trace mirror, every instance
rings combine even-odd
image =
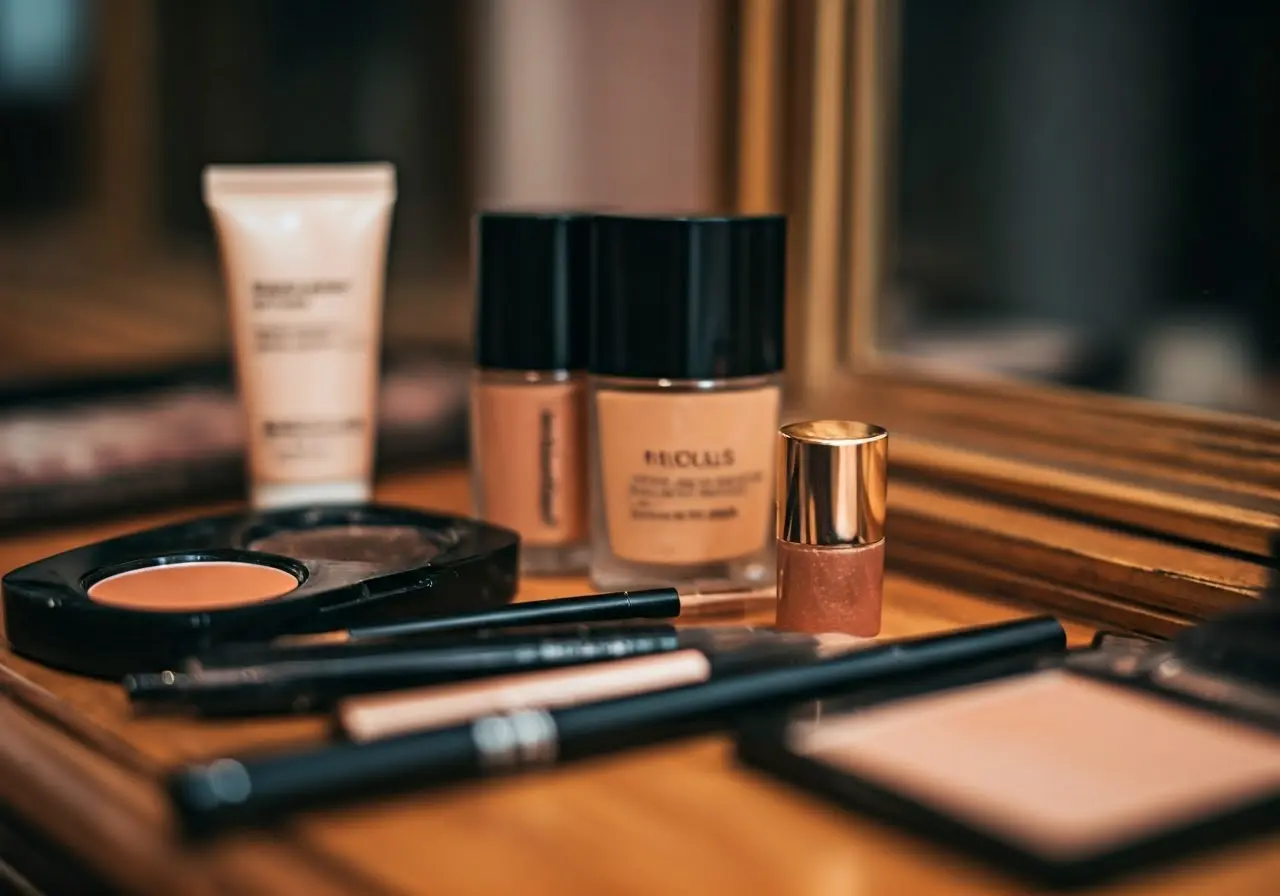
[[[1077,0],[902,0],[891,7],[897,62],[884,88],[892,135],[889,139],[884,275],[876,309],[878,351],[940,372],[1004,376],[1261,416],[1280,417],[1280,105],[1280,4],[1234,0],[1128,0],[1122,3],[1082,3]]]

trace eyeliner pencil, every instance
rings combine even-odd
[[[528,709],[484,716],[471,722],[369,743],[328,745],[299,752],[255,758],[224,758],[179,770],[167,781],[170,798],[186,834],[203,836],[230,826],[263,823],[297,810],[382,793],[445,785],[476,778],[565,762],[721,728],[743,711],[776,707],[864,687],[894,684],[1002,658],[1013,660],[1065,649],[1066,637],[1061,625],[1052,617],[1035,618],[866,648],[830,659],[718,679],[699,684],[556,710]]]
[[[284,636],[275,641],[281,644],[325,643],[464,633],[517,627],[645,619],[668,619],[678,617],[683,609],[681,597],[675,588],[654,588],[523,602],[483,611],[422,618],[387,624],[364,626],[317,634]]]
[[[668,587],[587,595],[522,602],[484,611],[423,618],[373,626],[363,626],[328,632],[281,636],[272,642],[283,646],[364,641],[406,637],[460,634],[523,627],[651,619],[698,618],[741,618],[772,607],[776,601],[776,588],[770,586],[752,590],[712,588],[681,591]]]
[[[811,636],[740,627],[677,627],[665,624],[620,624],[612,627],[550,626],[543,629],[515,629],[469,639],[400,639],[384,642],[281,647],[273,645],[247,646],[192,658],[180,669],[128,675],[121,683],[133,706],[154,712],[166,710],[207,715],[246,715],[326,710],[343,697],[523,672],[559,668],[687,649],[700,649],[715,652],[757,647],[813,653],[819,641]]]

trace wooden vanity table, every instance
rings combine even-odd
[[[140,892],[161,894],[338,893],[597,893],[924,894],[1022,893],[1026,885],[898,832],[841,812],[734,765],[726,738],[708,737],[620,755],[545,773],[306,815],[270,831],[232,835],[197,849],[177,842],[158,783],[166,769],[181,761],[323,738],[326,725],[317,718],[239,722],[133,718],[118,687],[45,669],[5,651],[0,669],[0,892]],[[1108,894],[1272,894],[1280,877],[1280,838],[1208,855],[1192,864],[1116,884]],[[900,570],[888,579],[883,635],[890,639],[1028,615],[1031,610],[918,580]],[[162,522],[154,516],[0,540],[0,565],[5,569],[120,531]],[[398,476],[382,483],[379,499],[460,512],[467,508],[466,474],[456,470]],[[582,579],[528,579],[520,592],[523,599],[584,593],[590,589]],[[1074,623],[1067,626],[1072,642],[1087,641],[1093,629]],[[164,514],[165,520],[209,509]]]
[[[388,350],[464,349],[472,322],[465,222],[483,192],[479,156],[510,160],[541,196],[547,152],[524,153],[556,92],[515,64],[499,66],[484,91],[470,83],[495,47],[526,61],[566,55],[609,63],[611,40],[638,35],[669,90],[648,83],[636,48],[610,77],[576,71],[550,115],[573,160],[552,179],[571,196],[611,196],[605,168],[622,172],[612,192],[648,200],[637,172],[690,186],[689,207],[788,215],[786,378],[792,419],[859,419],[892,432],[883,638],[915,636],[1046,612],[1060,614],[1077,645],[1101,625],[1160,638],[1280,588],[1280,419],[1218,413],[1092,390],[1092,376],[1128,385],[1116,358],[1069,350],[1115,293],[1143,305],[1141,282],[1167,301],[1172,323],[1195,295],[1217,316],[1231,293],[1273,316],[1274,227],[1254,210],[1276,208],[1266,89],[1273,33],[1228,9],[1214,28],[1215,4],[1181,4],[1096,16],[1106,29],[1125,19],[1128,39],[1085,40],[1089,5],[961,4],[945,17],[908,0],[736,0],[666,3],[698,77],[686,76],[657,22],[557,13],[541,25],[470,2],[393,4],[416,23],[348,55],[376,61],[374,91],[360,89],[346,54],[297,38],[326,65],[278,85],[273,46],[279,4],[186,4],[117,0],[86,31],[88,79],[53,111],[76,140],[23,144],[21,161],[73,158],[44,217],[13,219],[0,258],[0,384],[86,374],[90,386],[57,417],[0,442],[30,467],[35,437],[76,450],[49,453],[79,478],[32,491],[0,519],[84,512],[87,486],[105,485],[93,508],[128,502],[136,481],[208,489],[233,480],[230,374],[217,392],[189,391],[223,465],[217,476],[169,445],[170,424],[138,423],[133,391],[98,405],[108,373],[226,357],[224,296],[202,234],[195,179],[203,160],[267,152],[277,130],[290,139],[266,154],[340,155],[356,127],[290,129],[319,103],[343,120],[379,122],[371,93],[394,100],[385,137],[415,166],[400,188],[397,252],[384,326]],[[1027,884],[736,766],[727,737],[702,737],[529,775],[298,816],[278,827],[190,847],[177,839],[161,783],[180,762],[319,741],[329,733],[320,717],[225,721],[134,717],[119,686],[47,669],[0,646],[0,894],[441,894],[923,896],[1029,893]],[[1280,834],[1106,887],[1115,896],[1269,896],[1280,892]],[[453,445],[470,372],[429,364],[383,377],[395,409],[378,445],[424,464],[423,436],[411,428],[433,414]],[[220,509],[196,506],[0,537],[0,572],[106,537]],[[467,513],[467,473],[458,467],[386,477],[379,501]],[[84,474],[85,431],[111,428],[166,450],[129,468],[130,479]],[[1068,10],[1082,21],[1028,31],[1042,41],[1072,33],[1088,78],[1071,77],[1062,52],[1038,52],[1017,29]],[[1016,304],[1040,293],[1071,298],[1069,340],[1043,342],[1043,307]],[[588,593],[585,578],[527,579],[520,600]],[[1204,159],[1198,176],[1178,176],[1195,204],[1151,187],[1181,157]],[[1206,88],[1148,67],[1168,56],[1199,58]],[[1166,253],[1186,275],[1221,267],[1225,289],[1149,270]],[[666,107],[701,134],[697,141],[653,126]],[[1169,148],[1156,126],[1173,108],[1187,146]],[[1125,158],[1132,167],[1075,190],[1063,171],[1110,173]],[[629,8],[648,17],[656,4],[580,0],[573,9]],[[1273,363],[1252,412],[1275,414]],[[477,123],[493,116],[504,141],[479,145]],[[1101,71],[1145,74],[1142,78],[1103,77],[1095,97],[1080,92]],[[951,339],[967,307],[978,341]],[[991,77],[999,61],[1052,66]],[[1180,388],[1203,386],[1183,365],[1168,365]],[[1200,243],[1222,245],[1214,266],[1190,250]],[[355,23],[374,19],[373,4],[346,4]],[[1178,20],[1217,56],[1185,47]],[[1129,266],[1111,233],[1132,227]],[[1047,117],[1075,108],[1059,141]],[[922,22],[937,30],[932,43],[904,37]],[[249,61],[224,78],[227,46]],[[1171,101],[1189,91],[1203,122]],[[1245,317],[1222,330],[1253,335]],[[1123,104],[1100,120],[1112,94]]]

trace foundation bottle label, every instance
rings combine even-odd
[[[586,480],[586,400],[584,383],[578,381],[540,384],[505,384],[478,382],[473,385],[473,451],[478,464],[482,502],[481,515],[489,521],[518,531],[527,544],[542,546],[568,545],[584,541],[587,531]]]
[[[772,530],[775,438],[780,400],[778,387],[736,391],[673,393],[606,391],[597,393],[602,492],[611,550],[620,559],[640,563],[688,565],[729,560],[759,552]]]

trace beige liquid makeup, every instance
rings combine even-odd
[[[475,233],[477,308],[475,349],[476,369],[471,392],[471,460],[474,503],[478,516],[521,533],[521,566],[526,573],[578,573],[586,568],[588,531],[585,375],[591,271],[591,217],[583,214],[488,212],[476,216]]]
[[[383,295],[387,241],[396,194],[394,167],[389,164],[324,166],[209,166],[204,172],[204,195],[218,235],[229,301],[241,399],[247,419],[252,504],[261,509],[316,503],[361,502],[371,497]]]
[[[780,411],[780,376],[783,366],[785,267],[785,220],[782,216],[682,218],[600,216],[596,223],[596,286],[593,305],[590,380],[592,506],[591,580],[599,587],[626,587],[656,582],[682,584],[711,582],[730,587],[754,587],[772,580],[775,434]]]

